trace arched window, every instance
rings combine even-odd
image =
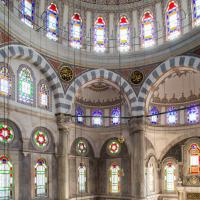
[[[157,124],[158,122],[158,114],[159,112],[156,106],[153,106],[150,111],[150,122],[153,124]]]
[[[34,14],[35,4],[34,0],[21,0],[21,14],[22,12],[21,20],[26,24],[31,27],[33,27],[34,18]]]
[[[121,52],[125,52],[129,50],[130,46],[129,41],[129,24],[128,20],[126,16],[122,16],[120,19],[119,26],[119,49]]]
[[[86,173],[86,168],[81,162],[81,165],[78,169],[78,178],[79,192],[84,193],[86,192],[86,186],[87,182]]]
[[[34,82],[32,74],[30,70],[30,69],[25,66],[21,68],[18,74],[18,101],[24,103],[28,104],[33,105],[34,101]]]
[[[199,120],[199,108],[197,106],[193,106],[187,109],[187,117],[188,123],[193,124],[198,122]]]
[[[167,8],[166,13],[166,35],[168,40],[172,40],[180,35],[180,21],[179,16],[178,5],[174,2],[176,1],[170,1]]]
[[[200,0],[192,0],[192,9],[193,13],[192,11],[193,15],[193,25],[195,26],[199,26],[200,24]]]
[[[94,50],[97,52],[103,52],[105,51],[106,35],[106,29],[105,22],[102,17],[98,17],[95,23],[94,30]]]
[[[43,80],[42,79],[39,83],[38,89],[39,91],[38,90],[39,103],[39,107],[47,109],[49,109],[50,105],[49,106],[50,102],[50,91],[47,83]]]
[[[103,122],[102,115],[103,117],[103,112],[100,110],[95,110],[94,112],[93,110],[92,117],[92,124],[95,126],[101,126]]]
[[[154,20],[153,16],[151,12],[147,11],[148,12],[145,12],[142,18],[142,28],[141,26],[142,31],[141,35],[143,47],[150,47],[154,45],[155,43],[154,35],[155,31],[154,24]]]
[[[112,123],[113,125],[117,125],[120,124],[120,109],[117,107],[118,108],[114,108],[112,111]]]
[[[154,172],[154,168],[153,163],[149,163],[148,165],[147,172],[147,181],[148,185],[147,183],[148,188],[148,192],[154,192],[155,188],[155,183]]]
[[[79,105],[76,109],[76,115],[77,123],[83,124],[84,120],[83,118],[84,112],[83,110]]]
[[[171,164],[173,163],[169,161],[164,168],[164,185],[165,191],[172,192],[175,190],[175,182],[176,178],[175,173],[175,168],[174,164]]]
[[[14,132],[12,128],[12,127],[6,125],[2,123],[0,123],[0,142],[5,144],[7,143],[11,143],[13,141],[14,137]]]
[[[11,96],[12,92],[12,80],[10,72],[8,66],[4,65],[2,66],[0,66],[0,95],[9,96]]]
[[[193,144],[191,144],[189,150],[189,157],[190,155],[189,164],[190,162],[189,167],[189,174],[198,174],[199,176],[200,172],[200,150],[199,146],[195,143]]]
[[[79,49],[81,48],[81,44],[82,30],[82,20],[79,14],[76,13],[72,16],[71,21],[71,40],[70,38],[71,42],[71,46],[75,48]]]
[[[44,197],[48,196],[48,168],[46,164],[45,160],[41,159],[39,159],[36,164],[35,167],[35,197]]]
[[[4,200],[7,199],[12,199],[14,198],[13,193],[14,195],[14,191],[13,170],[13,166],[9,160],[10,159],[4,155],[0,157],[0,199]]]
[[[170,107],[169,109],[168,107],[167,118],[167,123],[170,125],[175,125],[176,124],[178,119],[178,115],[177,110],[176,112],[174,107]]]
[[[46,21],[47,23],[46,28],[47,26],[47,37],[50,39],[54,40],[54,41],[58,40],[58,36],[57,38],[58,32],[58,10],[56,5],[52,3],[48,6],[47,11],[47,17]]]
[[[109,181],[110,179],[110,192],[113,193],[119,193],[120,191],[120,178],[121,180],[120,174],[120,170],[121,172],[119,165],[118,165],[115,163],[113,163],[110,168],[110,176]]]

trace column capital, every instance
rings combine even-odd
[[[129,128],[131,131],[131,133],[139,132],[144,131],[145,123],[145,118],[143,117],[137,117],[130,119],[128,123],[129,124]]]
[[[57,125],[59,130],[61,131],[63,130],[69,132],[70,125],[72,124],[72,120],[71,116],[69,116],[65,114],[57,114],[56,117]]]

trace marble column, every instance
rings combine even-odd
[[[115,14],[111,13],[109,15],[109,38],[108,36],[109,40],[109,52],[113,53],[114,51],[114,45],[116,41],[114,41],[115,35],[114,36],[115,32],[114,28],[115,30],[114,23],[114,15]]]
[[[163,44],[164,40],[164,21],[162,11],[162,6],[161,2],[159,2],[155,4],[156,21],[157,35],[157,44],[159,45]]]
[[[42,27],[43,25],[43,20],[45,16],[44,14],[45,8],[45,1],[39,1],[39,23],[38,21],[39,27]]]
[[[69,7],[66,3],[64,6],[63,13],[63,18],[62,31],[63,29],[62,38],[62,42],[67,46],[69,43],[69,23],[68,19],[69,11]]]
[[[133,51],[138,51],[140,48],[140,31],[138,21],[139,23],[138,11],[136,10],[135,9],[132,13],[132,26],[133,30],[132,28],[133,32],[132,34],[133,40],[132,38],[133,46]]]
[[[69,143],[68,139],[70,128],[71,118],[67,117],[63,114],[59,114],[58,116],[57,114],[57,124],[59,129],[59,133],[58,152],[58,158],[57,156],[58,162],[58,199],[60,200],[64,200],[69,199],[69,168],[68,149],[68,143]]]
[[[87,51],[91,51],[92,49],[92,45],[93,47],[92,42],[92,15],[91,11],[87,11],[86,14],[86,47]]]
[[[145,177],[145,163],[144,158],[145,160],[145,151],[144,153],[145,148],[144,125],[144,119],[142,118],[135,118],[129,121],[129,128],[131,147],[132,147],[131,152],[131,187],[132,195],[134,199],[139,200],[145,199],[146,194]]]
[[[188,32],[189,32],[190,28],[189,17],[189,12],[190,14],[188,6],[188,1],[184,0],[181,0],[181,8],[182,12],[179,14],[183,15],[181,16],[182,22],[182,33],[184,34]]]

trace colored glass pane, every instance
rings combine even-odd
[[[77,122],[79,123],[83,123],[84,121],[83,117],[84,113],[83,109],[81,107],[77,107],[76,112]]]
[[[120,124],[120,109],[118,108],[114,108],[112,111],[112,124],[116,125]]]
[[[8,126],[1,123],[0,124],[0,142],[3,143],[9,143],[13,141],[14,137],[14,132],[12,128]]]
[[[13,199],[13,191],[14,187],[13,178],[13,167],[7,156],[6,158],[4,155],[0,157],[0,199],[3,200],[8,200]]]
[[[87,181],[86,176],[86,167],[83,165],[81,165],[78,169],[78,178],[79,192],[83,193],[86,192],[86,185]]]
[[[191,144],[189,150],[190,159],[189,160],[190,164],[189,165],[189,173],[192,174],[198,174],[199,176],[200,172],[200,150],[199,146],[195,143],[193,144]]]
[[[86,142],[82,140],[79,140],[77,144],[77,148],[76,149],[77,153],[81,155],[82,154],[86,154],[87,152],[87,148],[88,150]]]
[[[125,52],[129,50],[130,46],[129,41],[129,24],[128,19],[124,16],[120,18],[119,29],[119,49],[121,52]]]
[[[149,12],[145,12],[143,17],[142,20],[142,42],[144,47],[150,47],[154,45],[155,44],[154,35],[154,20],[153,15]]]
[[[40,197],[43,196],[41,197],[47,196],[48,192],[48,168],[44,160],[43,159],[39,159],[37,162],[37,164],[35,166],[35,195],[36,197]]]
[[[105,33],[106,35],[105,27],[105,23],[102,17],[98,17],[98,18],[95,23],[94,32],[94,50],[97,52],[104,52],[105,50],[106,37]]]
[[[3,95],[7,96],[11,95],[12,85],[12,81],[11,76],[9,72],[9,70],[7,66],[0,66],[0,94]]]
[[[40,102],[40,106],[47,108],[49,107],[49,90],[47,84],[43,83],[41,83],[40,86],[39,94]]]
[[[199,26],[200,24],[200,0],[192,0],[192,2],[193,6],[192,4],[193,12],[193,25],[195,26]]]
[[[92,114],[92,124],[95,126],[101,126],[103,122],[102,118],[103,114],[101,110],[95,110]]]
[[[167,115],[167,123],[170,125],[175,125],[176,124],[178,119],[178,115],[177,110],[176,112],[174,107],[170,107],[168,110]]]
[[[120,148],[121,150],[120,145],[117,141],[111,141],[108,146],[109,152],[113,155],[119,154],[120,152]]]
[[[180,35],[180,24],[179,20],[178,7],[174,1],[170,1],[172,2],[169,2],[166,13],[166,27],[167,35],[167,39],[172,40]]]
[[[50,40],[51,39],[55,41],[59,39],[57,37],[58,33],[58,10],[55,4],[51,3],[47,10],[47,36]]]
[[[114,162],[110,168],[110,192],[113,193],[119,193],[120,191],[120,167],[116,164]]]
[[[81,48],[81,44],[82,28],[82,21],[80,15],[76,13],[76,14],[73,15],[71,19],[71,46],[75,48],[79,49]]]
[[[22,16],[21,20],[26,24],[31,27],[33,27],[33,24],[32,24],[34,20],[34,9],[35,5],[34,1],[30,0],[22,0],[21,3],[21,8]]]
[[[157,124],[158,122],[158,115],[159,111],[158,110],[155,106],[151,108],[153,109],[150,110],[150,116],[151,114],[150,120],[152,124]]]
[[[32,78],[31,73],[29,69],[25,67],[24,68],[23,67],[19,73],[19,78],[18,82],[19,86],[19,101],[22,102],[29,104],[33,104],[34,99],[33,94],[33,76]]]
[[[197,123],[199,120],[199,108],[197,106],[193,106],[188,109],[187,110],[187,117],[188,123],[192,124],[193,123]]]
[[[165,190],[171,192],[175,190],[175,179],[176,181],[175,172],[175,167],[170,161],[165,167],[165,181],[164,179],[165,183]]]
[[[34,134],[34,139],[33,137],[34,143],[38,146],[36,147],[42,148],[46,147],[48,143],[48,136],[46,132],[38,130],[38,132],[37,130]]]

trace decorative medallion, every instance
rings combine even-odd
[[[33,139],[34,143],[34,145],[35,143],[37,147],[42,148],[46,147],[48,143],[49,140],[48,137],[47,133],[43,131],[39,130],[35,132],[34,135]]]
[[[68,82],[72,80],[74,76],[73,70],[68,66],[64,65],[62,66],[61,66],[59,70],[59,74],[62,80]]]
[[[112,140],[108,143],[107,150],[108,148],[108,153],[113,156],[118,155],[119,154],[121,150],[121,146],[119,142],[116,140]]]
[[[79,140],[76,146],[76,151],[78,155],[86,155],[88,151],[88,147],[87,143],[83,140]]]
[[[3,143],[9,143],[13,141],[14,137],[14,132],[12,128],[7,126],[8,125],[1,124],[0,122],[0,142]]]
[[[130,76],[130,79],[133,84],[140,84],[143,80],[144,77],[143,73],[137,70],[133,72],[132,72]]]

